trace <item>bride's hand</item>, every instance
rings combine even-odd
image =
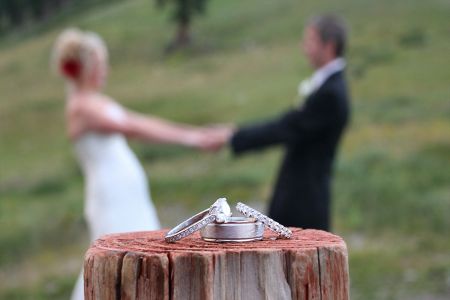
[[[196,143],[192,146],[208,151],[217,151],[221,149],[225,144],[227,144],[232,135],[234,131],[234,126],[228,125],[218,125],[214,126],[203,128],[197,131]]]

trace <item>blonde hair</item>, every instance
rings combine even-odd
[[[51,60],[52,69],[58,74],[63,77],[70,80],[83,79],[93,68],[96,63],[95,59],[98,54],[102,55],[107,60],[108,54],[106,45],[98,34],[91,32],[84,32],[75,28],[71,28],[65,30],[60,34],[55,43],[53,48]],[[68,62],[78,62],[80,70],[79,78],[72,77],[63,71],[63,65]]]

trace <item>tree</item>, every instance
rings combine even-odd
[[[1,10],[7,20],[8,25],[15,27],[17,27],[23,24],[24,20],[24,16],[23,1],[17,0],[0,0]]]
[[[59,12],[59,11],[73,2],[81,2],[84,0],[0,0],[0,30],[15,29],[33,21],[38,22],[43,21],[47,18]]]
[[[204,13],[207,0],[156,0],[157,5],[162,8],[168,5],[172,7],[173,10],[172,17],[174,21],[177,25],[177,29],[176,34],[173,41],[167,46],[167,51],[170,52],[189,46],[191,42],[191,35],[190,28],[192,20],[195,15]]]
[[[35,20],[43,20],[46,14],[46,2],[48,2],[49,1],[41,0],[29,0],[29,7],[30,5],[32,15]]]

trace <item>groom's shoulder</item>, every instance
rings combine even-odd
[[[322,86],[325,89],[335,89],[346,88],[346,80],[345,73],[344,71],[340,71],[333,74],[326,80]]]
[[[333,95],[347,97],[347,85],[345,75],[343,71],[340,71],[330,76],[324,83],[318,91],[317,96],[326,95]]]

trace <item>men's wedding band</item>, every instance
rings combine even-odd
[[[237,217],[230,217],[227,223],[211,223],[202,228],[200,232],[202,239],[206,241],[213,242],[244,242],[262,240],[264,231],[264,226],[261,222],[257,221],[253,218]]]
[[[268,217],[256,210],[240,202],[235,206],[237,210],[244,215],[249,218],[254,218],[262,223],[266,226],[271,230],[277,233],[278,235],[288,239],[290,238],[292,234],[291,230]]]

